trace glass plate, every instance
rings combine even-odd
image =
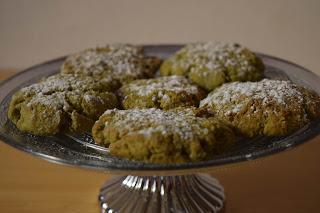
[[[295,146],[305,142],[320,134],[320,124],[319,120],[312,122],[289,136],[281,137],[258,137],[251,139],[242,139],[241,145],[237,146],[225,154],[216,156],[210,160],[201,162],[165,165],[137,162],[111,156],[106,148],[95,145],[89,134],[77,135],[67,135],[63,134],[49,137],[41,137],[19,131],[12,122],[8,120],[7,115],[8,106],[12,95],[20,88],[31,84],[38,81],[42,78],[57,73],[65,58],[65,56],[30,68],[15,75],[0,84],[0,100],[1,104],[0,113],[0,138],[6,143],[16,148],[32,154],[52,162],[118,173],[135,174],[139,173],[144,174],[164,174],[168,175],[192,173],[211,170],[218,166],[237,162],[250,160],[269,155],[282,151],[290,149]],[[298,84],[312,89],[320,94],[320,78],[315,74],[300,66],[284,60],[263,54],[257,53],[261,58],[266,66],[266,77],[274,79],[288,79]],[[169,56],[181,47],[181,45],[145,45],[146,54],[155,55],[164,58]]]

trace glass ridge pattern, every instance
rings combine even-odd
[[[107,182],[100,190],[99,199],[101,208],[101,212],[105,213],[118,212],[124,213],[139,212],[159,212],[163,213],[170,212],[211,212],[215,213],[220,211],[223,209],[225,197],[224,194],[224,189],[216,179],[206,174],[199,174],[195,175],[169,176],[152,176],[148,177],[144,176],[128,176],[117,178]]]

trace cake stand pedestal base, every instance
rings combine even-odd
[[[197,174],[193,175],[171,176],[127,176],[115,178],[106,182],[102,188],[100,189],[99,200],[101,207],[101,212],[105,213],[118,212],[164,212],[220,212],[223,208],[225,199],[224,190],[220,183],[214,178],[205,174]]]

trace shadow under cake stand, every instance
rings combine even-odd
[[[222,155],[217,156],[210,160],[202,162],[164,165],[131,161],[111,156],[106,148],[94,144],[91,136],[87,134],[77,135],[71,135],[67,134],[48,137],[42,137],[21,132],[7,118],[8,106],[12,95],[19,89],[38,81],[42,78],[57,73],[65,58],[63,57],[33,67],[19,73],[0,84],[0,139],[11,146],[52,162],[125,175],[106,182],[100,189],[99,200],[102,212],[218,212],[224,208],[225,197],[223,188],[216,179],[203,173],[209,172],[218,166],[222,166],[227,164],[250,160],[284,151],[306,142],[320,134],[320,124],[319,120],[312,122],[289,136],[281,137],[259,137],[244,140],[232,150]],[[308,87],[320,94],[320,77],[300,66],[287,61],[263,54],[257,53],[266,66],[265,76],[272,79],[281,79],[290,80],[297,84]],[[168,57],[181,47],[181,45],[145,45],[146,54],[154,55],[164,58]]]

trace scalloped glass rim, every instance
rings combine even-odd
[[[160,174],[170,175],[192,173],[210,170],[222,165],[250,160],[284,151],[292,148],[307,141],[320,134],[320,124],[319,120],[314,121],[289,136],[268,138],[264,137],[259,137],[252,140],[239,146],[235,149],[223,155],[219,155],[208,161],[178,164],[154,164],[127,160],[104,154],[89,146],[72,141],[63,135],[47,137],[39,137],[24,133],[16,129],[14,125],[8,120],[6,114],[11,95],[17,90],[22,87],[37,81],[42,78],[57,72],[65,57],[61,57],[32,67],[17,74],[0,83],[0,100],[1,104],[0,113],[0,139],[6,143],[18,149],[52,162],[81,167],[105,171],[111,171],[115,173],[155,175]],[[277,78],[288,78],[296,83],[310,88],[320,94],[320,79],[317,75],[306,69],[296,64],[268,55],[257,53],[260,56],[267,67],[267,75]],[[165,58],[180,48],[182,45],[145,45],[145,52],[150,55],[156,55]]]

